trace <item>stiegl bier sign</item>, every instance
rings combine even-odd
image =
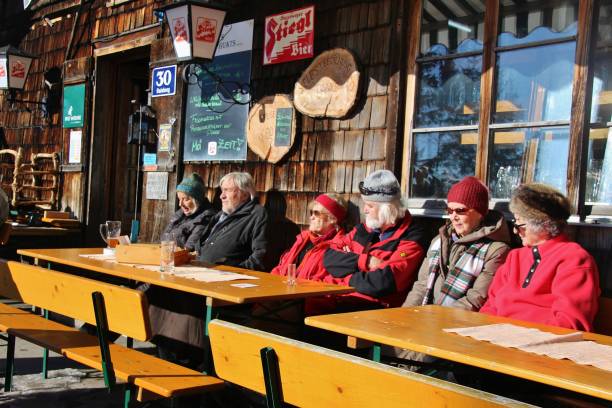
[[[304,8],[289,11],[266,17],[265,22],[265,39],[263,61],[264,65],[280,63],[313,57],[314,53],[314,6],[309,6]]]

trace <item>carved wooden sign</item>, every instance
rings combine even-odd
[[[304,71],[294,87],[294,105],[303,114],[313,117],[323,117],[340,118],[345,116],[355,104],[358,92],[360,75],[355,58],[349,50],[337,48],[324,52],[315,58],[309,67]]]
[[[247,142],[250,149],[263,159],[275,164],[284,157],[289,151],[294,143],[296,131],[296,113],[289,95],[278,94],[273,96],[267,96],[258,101],[251,109],[249,113],[246,128]]]

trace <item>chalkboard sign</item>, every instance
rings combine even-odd
[[[217,52],[213,61],[205,67],[223,80],[221,85],[206,73],[202,73],[200,82],[188,86],[185,118],[184,151],[184,161],[234,161],[246,159],[247,145],[244,131],[248,113],[248,105],[231,104],[231,95],[241,84],[250,84],[252,44],[253,19],[240,23],[224,26]],[[251,97],[247,94],[237,95],[245,102]]]
[[[276,122],[275,131],[274,146],[290,146],[291,144],[292,123],[293,115],[293,108],[278,108],[276,112]]]

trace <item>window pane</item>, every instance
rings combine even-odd
[[[589,149],[587,167],[586,192],[586,200],[587,204],[599,204],[612,205],[612,129],[605,128],[603,129],[591,129],[589,136]]]
[[[462,2],[448,1],[431,1],[427,0],[423,2],[421,37],[421,54],[426,56],[435,55],[444,55],[459,52],[482,50],[483,32],[484,2],[480,1]]]
[[[544,4],[537,0],[531,0],[522,5],[516,5],[519,2],[502,5],[500,17],[500,27],[498,39],[498,46],[504,46],[522,44],[575,35],[578,12],[578,1],[551,1]]]
[[[451,185],[457,182],[467,175],[473,175],[475,171],[476,150],[478,137],[477,132],[457,132],[417,133],[413,135],[413,156],[411,197],[428,198],[445,198]]]
[[[493,118],[494,123],[547,121],[556,120],[569,120],[570,116],[575,48],[575,42],[572,42],[501,52],[497,56],[497,68],[498,72],[496,88],[496,101]]]
[[[522,182],[540,182],[554,186],[562,192],[566,192],[567,167],[569,143],[569,127],[548,127],[546,128],[519,128],[499,130],[493,133],[492,148],[492,153],[489,159],[489,185],[492,197],[497,198],[509,198],[512,190]]]
[[[594,67],[593,90],[591,116],[591,123],[605,123],[612,122],[612,27],[612,3],[606,2],[609,4],[601,5],[599,12],[598,37],[593,67]]]
[[[432,127],[478,124],[480,89],[480,80],[482,61],[482,57],[479,55],[470,57],[440,60],[421,64],[419,83],[419,92],[417,102],[416,127]]]

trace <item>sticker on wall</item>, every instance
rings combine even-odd
[[[69,143],[69,147],[68,164],[81,164],[81,156],[82,134],[82,130],[71,130],[70,133]]]
[[[349,50],[337,48],[322,53],[315,58],[310,65],[302,74],[296,83],[294,89],[294,105],[302,114],[313,117],[323,117],[340,118],[346,116],[356,103],[359,90],[360,73],[355,58]]]
[[[289,95],[278,94],[273,96],[267,96],[258,101],[251,109],[248,117],[246,130],[247,136],[248,147],[261,158],[271,163],[276,163],[282,159],[289,151],[294,143],[296,130],[296,115]]]
[[[159,128],[158,147],[158,152],[169,152],[171,148],[172,130],[172,124],[160,124]]]
[[[265,22],[263,64],[265,65],[281,63],[308,58],[311,58],[314,54],[314,21],[315,5],[307,7],[289,11],[266,17]]]

